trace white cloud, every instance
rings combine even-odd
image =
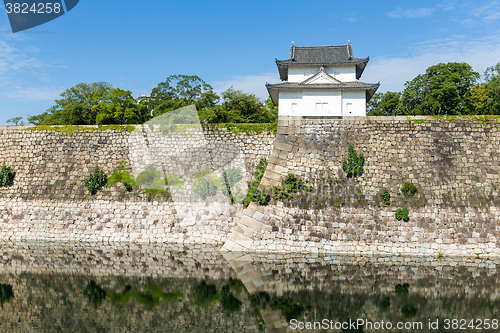
[[[408,9],[404,9],[400,7],[399,7],[392,11],[387,13],[386,15],[393,18],[421,18],[430,16],[435,9],[433,8],[428,8]]]
[[[37,101],[53,101],[59,98],[61,93],[66,89],[62,87],[49,87],[45,86],[39,87],[26,87],[17,85],[1,94],[6,97],[16,99],[28,100]]]
[[[353,22],[354,23],[359,21],[357,18],[353,17],[346,17],[348,18],[344,18],[342,19],[350,22]]]
[[[452,36],[446,39],[438,40],[431,40],[414,45],[410,50],[410,55],[407,57],[381,57],[373,58],[366,68],[361,81],[370,83],[380,81],[381,85],[378,92],[395,91],[402,91],[404,88],[404,83],[411,80],[419,74],[423,74],[427,68],[438,63],[455,62],[465,62],[472,66],[475,71],[483,74],[486,68],[494,65],[500,61],[500,35],[494,35],[472,40],[467,36]]]
[[[281,83],[277,69],[276,72],[270,73],[265,73],[257,75],[235,76],[229,78],[229,79],[218,81],[213,82],[209,83],[213,86],[215,92],[219,94],[232,86],[236,90],[241,90],[246,93],[251,93],[256,95],[259,99],[266,100],[269,96],[267,90],[265,86],[266,82],[269,83]]]

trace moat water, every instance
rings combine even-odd
[[[500,332],[500,302],[498,265],[500,261],[477,258],[384,257],[330,255],[221,253],[217,248],[203,246],[66,243],[0,243],[0,332],[11,332],[272,332],[475,332],[479,331]]]

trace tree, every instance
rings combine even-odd
[[[213,88],[208,84],[197,76],[179,75],[173,75],[168,77],[165,81],[160,83],[152,90],[150,99],[146,102],[154,117],[162,114],[188,105],[195,104],[198,110],[214,107],[219,100],[219,96],[213,92]]]
[[[485,89],[487,97],[486,105],[486,109],[488,114],[496,115],[500,115],[500,62],[494,66],[488,67],[484,74],[485,80],[486,80]]]
[[[147,109],[136,104],[129,91],[125,91],[118,88],[113,88],[109,83],[103,82],[96,82],[91,84],[81,83],[71,88],[67,89],[60,95],[62,98],[55,101],[57,103],[42,114],[30,117],[29,122],[35,125],[85,125],[108,124],[121,124],[142,123],[148,119],[149,114]]]
[[[22,117],[15,117],[10,119],[9,119],[5,122],[9,123],[13,123],[15,127],[16,126],[24,126],[24,122],[22,121]]]
[[[389,91],[385,93],[376,93],[367,104],[367,116],[393,116],[398,115],[398,104],[400,99],[401,93],[399,92],[391,92]]]
[[[254,94],[243,93],[243,91],[230,88],[225,91],[222,94],[223,101],[221,105],[217,105],[200,113],[204,121],[211,123],[266,123],[275,122],[277,118],[277,107],[270,101],[266,101],[267,108]]]
[[[398,104],[399,113],[406,115],[460,115],[469,114],[474,112],[472,104],[471,95],[474,84],[479,77],[479,73],[473,71],[471,66],[465,63],[441,63],[427,68],[426,73],[419,75],[412,80],[405,83],[405,88]]]

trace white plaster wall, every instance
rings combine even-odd
[[[340,91],[305,91],[301,93],[299,92],[288,92],[282,91],[279,96],[279,115],[292,116],[342,116],[342,96]],[[327,103],[324,110],[318,111],[316,109],[316,103]],[[297,112],[292,111],[292,103],[297,103]]]
[[[279,115],[296,116],[301,116],[304,109],[302,101],[302,92],[280,91],[279,96],[278,111]],[[292,112],[292,103],[297,103],[297,112]]]
[[[350,65],[352,66],[343,66],[327,67],[323,70],[327,73],[339,80],[344,82],[355,81],[356,81],[356,69],[354,65]]]
[[[320,71],[320,67],[305,66],[303,67],[289,67],[288,72],[288,82],[301,82]],[[356,71],[355,66],[338,66],[334,67],[326,67],[324,71],[332,76],[341,81],[356,81]],[[304,73],[309,73],[308,77],[304,77]]]
[[[342,104],[343,116],[366,116],[366,95],[365,91],[342,91]],[[352,102],[352,110],[350,114],[347,110],[347,104]]]

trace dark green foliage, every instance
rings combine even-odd
[[[12,286],[8,284],[0,284],[0,304],[2,307],[3,309],[3,304],[7,302],[13,297],[14,297],[13,290]]]
[[[403,185],[402,189],[401,187],[401,192],[406,195],[408,195],[408,194],[413,196],[414,195],[418,192],[418,190],[416,186],[409,182],[405,182]]]
[[[202,178],[195,180],[194,187],[195,191],[199,194],[202,199],[204,200],[208,197],[216,195],[217,191],[217,186],[213,179]]]
[[[473,71],[471,66],[465,63],[449,62],[451,63],[440,63],[427,68],[426,73],[419,75],[412,80],[405,83],[405,88],[401,96],[398,106],[399,114],[408,115],[464,115],[473,113],[472,104],[471,93],[474,83],[480,77],[479,73]]]
[[[241,309],[242,302],[234,296],[234,294],[230,291],[230,287],[227,285],[222,288],[221,295],[221,302],[220,300],[221,308],[227,313],[232,313],[239,312]]]
[[[192,292],[195,304],[199,306],[205,307],[209,307],[213,306],[220,297],[216,287],[214,284],[208,284],[204,279]]]
[[[358,175],[363,172],[364,158],[362,151],[358,155],[352,144],[349,144],[348,151],[348,159],[343,159],[342,163],[342,167],[348,178],[349,177],[354,177]]]
[[[289,321],[295,318],[295,319],[300,317],[305,309],[302,305],[294,301],[290,298],[281,297],[277,297],[272,299],[271,304],[271,308],[274,310],[279,310],[285,317],[287,321]]]
[[[412,305],[405,304],[401,309],[401,312],[404,318],[410,318],[414,317],[417,313],[418,310]]]
[[[265,189],[261,192],[258,188],[268,163],[266,158],[262,157],[259,162],[256,168],[254,175],[255,179],[252,181],[248,182],[248,191],[246,196],[243,201],[244,206],[248,206],[252,201],[257,202],[262,205],[267,205],[270,199],[270,197]]]
[[[127,191],[131,191],[136,184],[136,183],[133,177],[128,171],[127,165],[128,161],[120,161],[118,167],[115,168],[112,174],[108,179],[107,184],[107,186],[111,186],[116,183],[120,182],[124,185],[127,190]]]
[[[380,303],[380,307],[382,310],[383,311],[387,311],[390,307],[390,299],[389,297],[385,297]]]
[[[398,284],[395,288],[395,292],[396,296],[401,297],[407,297],[409,292],[409,284],[407,283],[403,283],[405,284]]]
[[[168,293],[162,292],[167,284],[167,280],[161,283],[149,282],[142,286],[143,291],[136,289],[132,289],[131,285],[127,285],[121,293],[117,293],[110,290],[107,290],[106,294],[112,303],[118,310],[122,311],[125,305],[133,298],[139,303],[146,306],[150,309],[152,309],[160,304],[160,300],[164,300],[173,303],[179,299],[183,294],[179,289]]]
[[[1,171],[0,169],[0,187],[6,186],[10,186],[13,184],[14,174],[11,168],[6,166],[4,161]]]
[[[406,222],[408,222],[409,218],[409,213],[407,205],[402,208],[398,208],[395,213],[395,216],[397,220],[402,220]]]
[[[385,188],[382,193],[381,195],[383,200],[384,204],[389,205],[390,205],[390,194],[387,188]]]
[[[88,284],[83,292],[84,295],[88,297],[89,302],[93,304],[95,308],[102,304],[103,300],[106,298],[106,291],[101,287],[93,280],[91,280]]]
[[[104,186],[106,185],[107,181],[107,177],[104,173],[104,171],[97,166],[96,166],[93,172],[89,175],[87,179],[85,179],[84,183],[89,192],[93,195]]]
[[[236,194],[234,185],[240,181],[243,177],[240,168],[232,167],[227,170],[223,171],[220,177],[221,185],[221,191],[225,196],[229,196],[231,203],[234,204],[235,202],[234,194]]]
[[[307,190],[311,190],[313,187],[306,186],[301,179],[292,174],[288,174],[284,181],[282,186],[273,186],[272,189],[273,194],[272,197],[275,200],[280,200],[293,198],[294,194],[298,193],[300,191]]]
[[[136,181],[137,186],[144,186],[149,189],[162,189],[166,185],[166,181],[162,177],[162,173],[156,169],[154,165],[151,165],[150,168],[143,171],[137,176]]]
[[[398,115],[398,105],[401,94],[400,92],[391,92],[389,91],[385,93],[376,93],[367,103],[367,116],[394,116]]]

